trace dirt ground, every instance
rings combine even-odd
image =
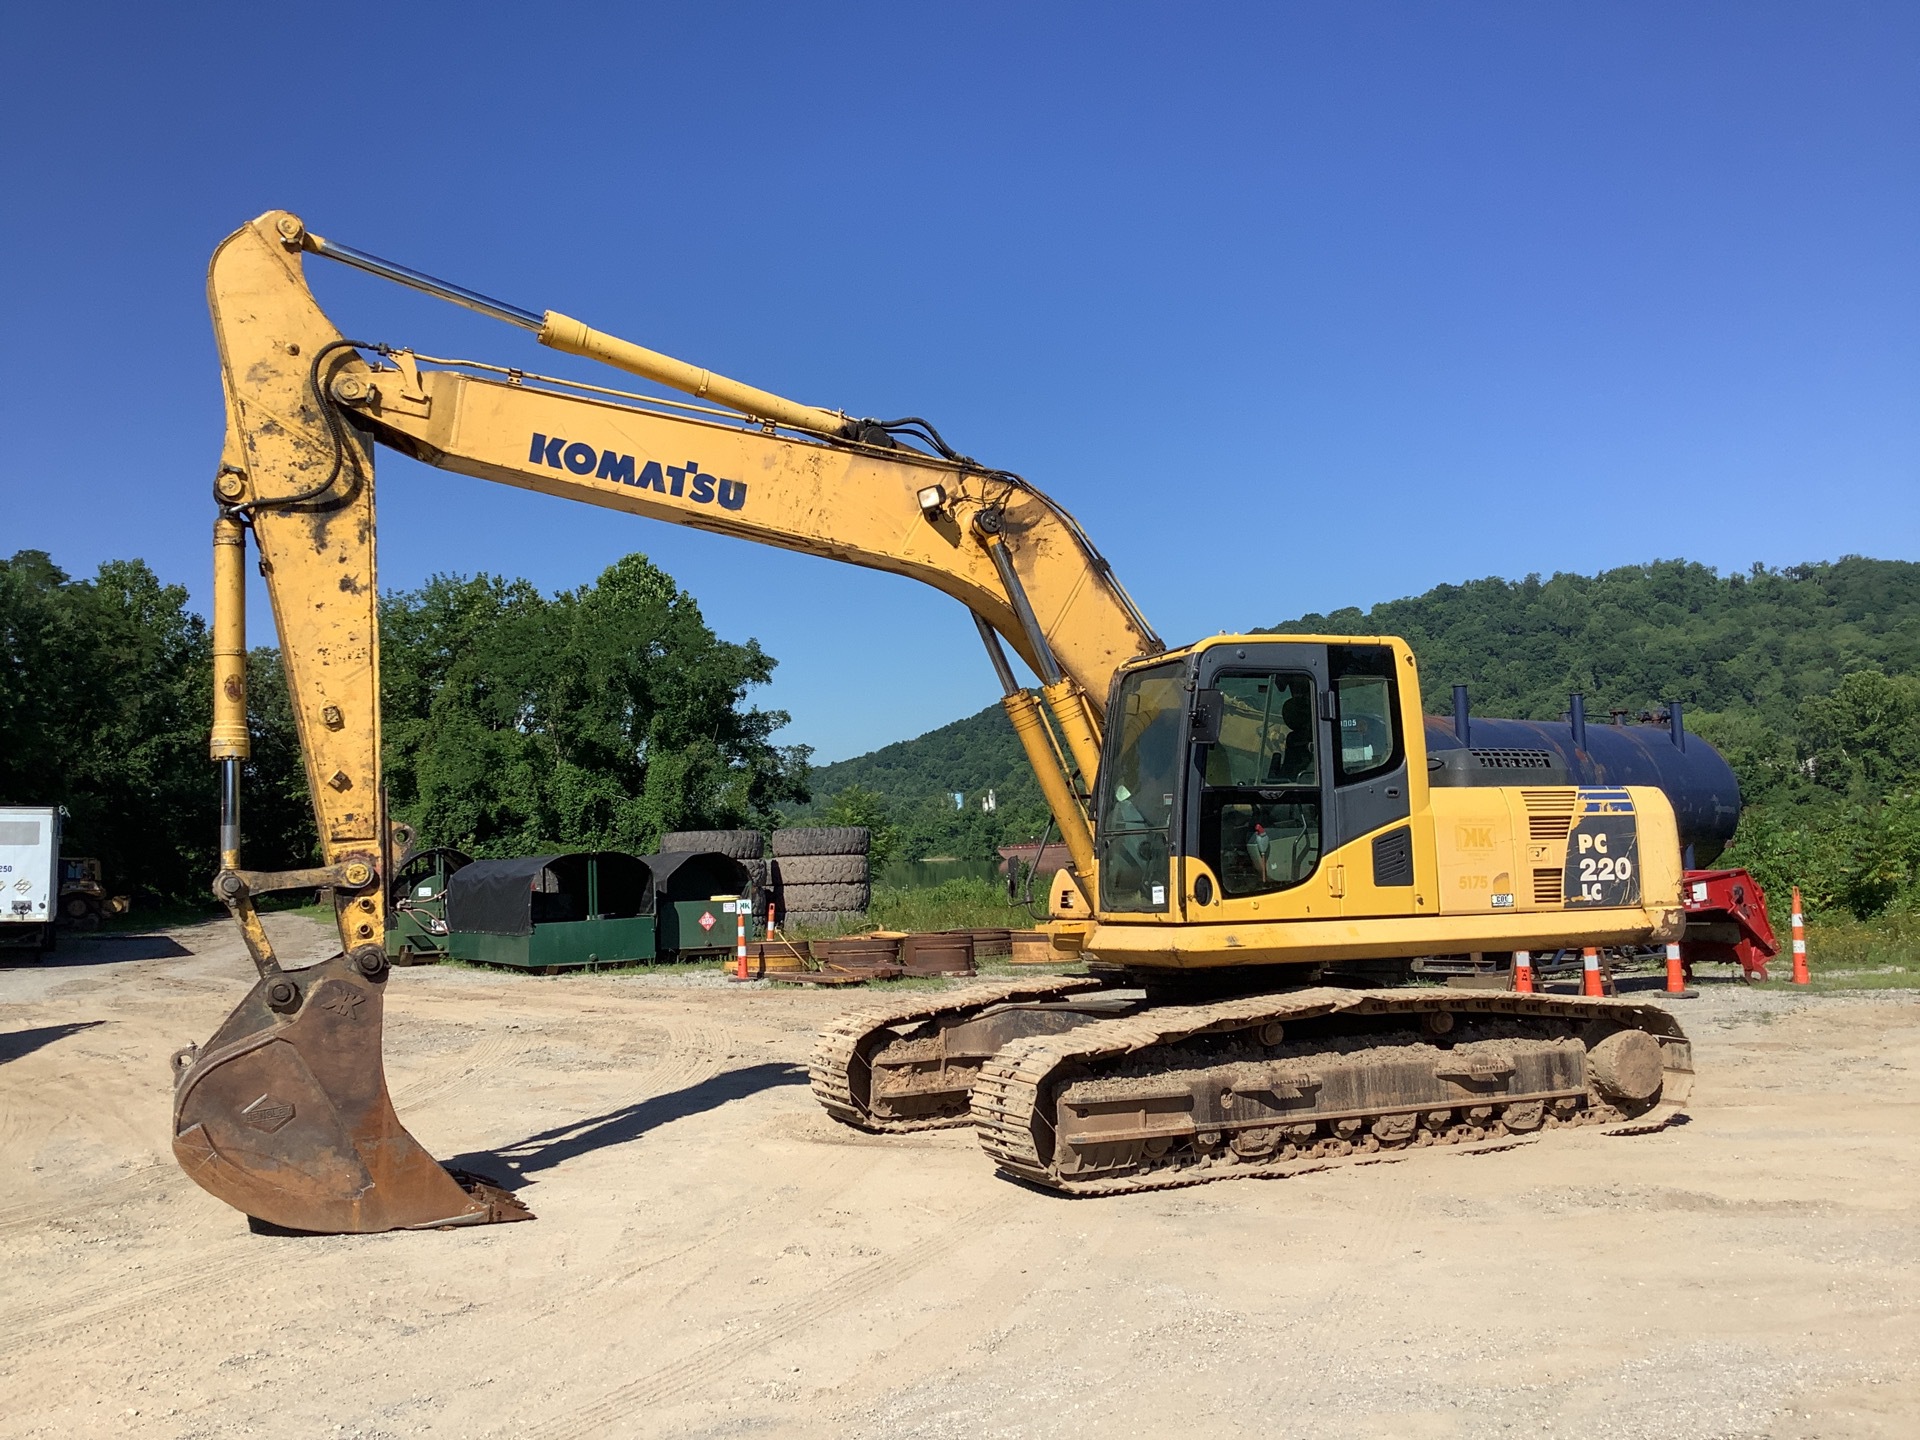
[[[169,1052],[207,1037],[249,983],[243,952],[221,924],[70,946],[42,967],[0,970],[0,1436],[621,1436],[978,1437],[1135,1436],[1902,1436],[1920,1432],[1916,1155],[1920,1155],[1920,999],[1908,994],[1808,998],[1721,985],[1676,1006],[1699,1043],[1690,1123],[1647,1138],[1565,1132],[1492,1156],[1422,1152],[1402,1163],[1105,1200],[1050,1199],[996,1178],[967,1131],[881,1140],[838,1127],[815,1108],[803,1076],[813,1030],[862,995],[728,987],[712,975],[535,979],[453,968],[396,972],[389,999],[388,1073],[401,1115],[435,1154],[514,1183],[540,1219],[474,1231],[315,1238],[264,1237],[185,1178],[168,1158]],[[291,952],[317,958],[327,936],[306,919],[273,922]]]

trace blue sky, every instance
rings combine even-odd
[[[1416,592],[1445,581],[1686,557],[1729,568],[1841,556],[1920,557],[1920,8],[1909,4],[960,5],[956,6],[9,6],[0,303],[10,341],[0,362],[0,552],[44,547],[72,573],[137,554],[204,604],[221,405],[203,292],[205,262],[222,235],[266,208],[293,208],[321,233],[535,309],[548,308],[802,400],[869,415],[924,414],[964,451],[1027,475],[1073,509],[1169,641]],[[756,637],[782,663],[758,702],[793,712],[785,737],[840,759],[989,704],[997,691],[964,612],[910,582],[499,488],[382,457],[382,583],[409,588],[437,570],[519,573],[552,590],[585,582],[626,550],[645,551],[693,593],[723,636]],[[314,261],[314,287],[347,334],[554,371],[569,365],[524,334]]]

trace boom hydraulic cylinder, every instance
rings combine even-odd
[[[1019,686],[996,633],[977,613],[974,618],[1003,692],[1002,703],[1063,838],[1076,871],[1089,884],[1093,873],[1095,849],[1084,806],[1074,791],[1037,699]]]

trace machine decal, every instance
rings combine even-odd
[[[747,484],[701,472],[699,463],[689,460],[682,466],[664,466],[651,459],[637,469],[634,456],[610,450],[600,451],[589,445],[536,433],[532,435],[528,462],[683,498],[702,504],[718,503],[722,508],[736,511],[745,507]]]
[[[297,1110],[292,1103],[280,1100],[270,1094],[263,1094],[239,1112],[241,1120],[250,1127],[264,1133],[273,1134],[294,1118]]]
[[[1637,820],[1631,795],[1625,788],[1582,788],[1578,789],[1573,827],[1568,842],[1563,883],[1564,904],[1569,908],[1630,906],[1640,902],[1637,839]]]
[[[329,987],[328,997],[320,1002],[323,1008],[341,1017],[351,1017],[363,1002],[363,996],[356,991],[342,987]]]

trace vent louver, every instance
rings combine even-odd
[[[1542,750],[1511,748],[1484,748],[1474,747],[1471,753],[1481,767],[1491,769],[1530,770],[1551,770],[1555,768],[1554,758],[1550,752]]]

